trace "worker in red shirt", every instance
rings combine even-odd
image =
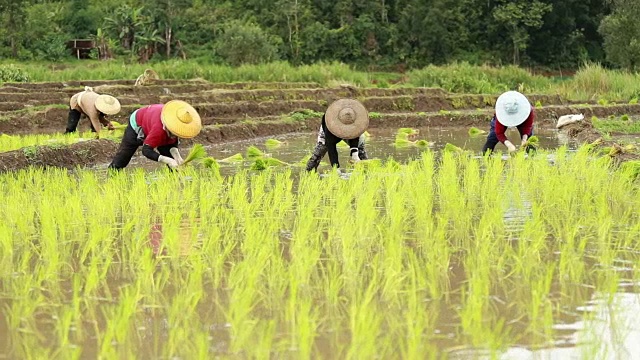
[[[186,139],[195,137],[202,130],[201,118],[195,109],[185,101],[173,100],[165,104],[154,104],[134,111],[131,115],[119,148],[109,167],[113,169],[121,169],[127,166],[137,149],[142,145],[142,154],[150,160],[161,162],[173,169],[182,164],[183,160],[178,150],[179,138]]]
[[[498,142],[504,143],[510,153],[517,149],[512,142],[508,140],[505,134],[508,127],[516,127],[522,140],[522,144],[526,143],[527,139],[533,135],[533,127],[535,116],[534,109],[526,97],[522,94],[516,91],[508,91],[499,96],[496,102],[495,112],[490,125],[490,131],[482,151],[485,154],[493,151]]]

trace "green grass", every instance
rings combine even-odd
[[[330,87],[345,83],[363,87],[438,87],[454,93],[489,94],[496,95],[508,90],[518,90],[527,94],[559,94],[569,99],[591,102],[601,101],[636,104],[640,93],[640,75],[622,71],[606,69],[598,64],[587,64],[578,70],[575,76],[559,80],[533,74],[525,69],[512,66],[496,67],[471,65],[463,62],[440,66],[431,65],[421,69],[410,70],[404,75],[405,81],[391,86],[388,82],[400,79],[399,74],[364,72],[340,63],[293,66],[285,62],[235,67],[201,63],[191,60],[175,60],[145,64],[127,64],[121,61],[109,61],[105,62],[85,60],[54,64],[33,62],[17,64],[0,63],[21,70],[33,81],[110,80],[128,79],[134,80],[148,67],[155,69],[162,79],[203,79],[213,82],[311,82]]]
[[[629,119],[629,117],[624,114],[621,118],[604,119],[600,119],[596,117],[592,118],[592,122],[595,128],[602,133],[610,133],[633,134],[640,134],[640,120],[636,119]]]

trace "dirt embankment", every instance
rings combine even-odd
[[[118,144],[110,140],[102,139],[100,140],[89,140],[70,145],[35,146],[23,148],[18,150],[0,153],[0,172],[14,171],[26,168],[31,166],[38,167],[58,167],[71,169],[77,166],[85,166],[108,161],[112,158],[118,148]]]

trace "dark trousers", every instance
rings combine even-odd
[[[318,142],[315,147],[311,157],[307,163],[306,168],[307,171],[316,170],[316,171],[322,159],[328,152],[331,164],[333,166],[339,167],[337,147],[337,143],[343,139],[336,141],[332,139],[326,138],[326,144]],[[345,140],[351,148],[358,148],[358,155],[361,160],[366,160],[368,157],[365,149],[364,142],[360,142],[358,137],[357,139]]]
[[[120,146],[109,167],[111,169],[122,169],[126,167],[139,147],[143,145],[143,139],[139,139],[137,133],[129,123],[125,131]],[[157,147],[158,152],[163,156],[172,157],[170,150],[173,145],[168,145],[164,146]]]
[[[82,114],[81,113],[80,111],[74,109],[70,109],[69,112],[68,116],[68,120],[66,129],[65,134],[75,132],[77,129],[78,124]],[[91,132],[95,132],[95,128],[94,128],[92,123],[90,124],[91,128]]]
[[[486,155],[488,149],[490,152],[494,152],[495,147],[499,142],[496,134],[495,129],[496,118],[494,117],[490,124],[490,131],[487,137],[486,143],[483,147],[482,153]],[[517,127],[521,139],[525,134],[522,133],[522,127]],[[533,129],[530,134],[526,134],[530,138],[533,134]],[[527,152],[533,148],[527,147]]]

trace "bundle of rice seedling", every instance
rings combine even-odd
[[[444,151],[458,153],[463,153],[464,151],[463,149],[454,145],[450,143],[446,143],[448,144],[445,144]]]
[[[482,130],[476,127],[472,127],[468,130],[468,134],[473,137],[475,136],[479,136],[488,133],[484,130]]]
[[[248,159],[255,159],[263,157],[265,155],[261,150],[254,146],[249,146],[246,151],[246,155]]]
[[[127,125],[128,124],[121,124],[115,121],[111,121],[110,123],[113,127],[115,129],[126,129]]]
[[[527,148],[530,148],[537,149],[539,145],[539,138],[536,136],[531,136],[531,137],[527,139],[527,141],[522,144],[520,149],[524,151],[526,151]]]
[[[341,141],[336,144],[337,149],[338,148],[341,148],[346,149],[344,148],[349,148],[349,147],[348,143],[344,141]]]
[[[181,165],[185,165],[193,161],[197,161],[202,159],[206,157],[207,155],[206,150],[202,144],[194,144],[194,145],[188,155],[184,160],[183,164]]]
[[[267,165],[268,166],[285,166],[289,165],[289,164],[281,160],[272,157],[268,157],[263,159]]]
[[[244,161],[242,154],[238,153],[236,154],[231,156],[220,160],[218,160],[218,162],[227,163],[233,163],[240,162]]]
[[[276,148],[283,145],[285,143],[276,139],[267,139],[265,142],[265,146],[268,148]]]
[[[264,159],[258,158],[252,164],[250,168],[252,170],[265,170],[267,167],[267,165]]]
[[[406,135],[402,136],[403,135],[399,135],[395,137],[394,145],[397,147],[405,147],[412,146],[414,143],[411,141],[407,139]]]
[[[608,154],[609,156],[613,157],[619,154],[624,152],[622,148],[622,147],[617,144],[613,144]]]
[[[202,164],[203,162],[204,167],[211,168],[218,168],[219,166],[218,162],[212,157],[206,157],[205,159],[204,157]]]
[[[366,139],[370,139],[371,137],[370,133],[367,131],[366,130],[363,134],[365,138]]]
[[[280,166],[284,166],[288,165],[287,163],[280,160],[273,158],[267,157],[265,158],[259,158],[255,159],[250,168],[252,170],[263,170],[269,167]]]
[[[426,140],[422,139],[423,140],[418,140],[413,143],[418,147],[424,148],[426,147],[430,147],[434,145],[434,142],[430,142]]]
[[[412,128],[401,128],[397,130],[397,135],[404,134],[408,136],[417,135],[419,132],[419,130]]]

